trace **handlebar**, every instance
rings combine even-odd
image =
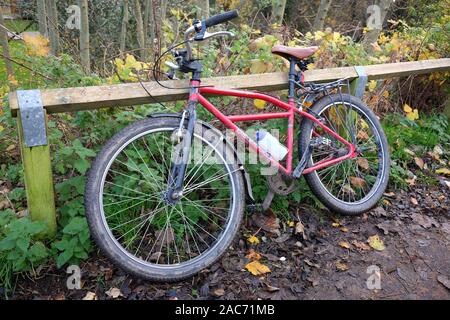
[[[204,23],[207,28],[210,27],[226,22],[238,17],[238,12],[237,10],[233,10],[224,13],[215,15],[205,20]]]

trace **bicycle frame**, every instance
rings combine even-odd
[[[315,123],[332,136],[344,144],[349,147],[350,152],[344,156],[337,158],[328,160],[324,159],[313,166],[305,169],[303,175],[328,166],[334,165],[338,163],[357,156],[356,149],[353,144],[343,138],[327,126],[323,124],[314,116],[300,109],[295,107],[294,97],[290,97],[288,103],[266,94],[252,91],[238,90],[230,90],[213,87],[200,87],[200,80],[191,80],[191,88],[199,88],[196,90],[192,90],[189,98],[189,102],[199,103],[223,123],[226,127],[234,132],[239,139],[243,140],[250,150],[255,152],[286,175],[291,176],[293,172],[293,152],[294,130],[294,119],[296,114],[307,118]],[[247,135],[234,123],[239,122],[263,120],[275,119],[277,118],[286,118],[288,122],[287,135],[287,146],[288,152],[286,160],[286,167],[276,160],[268,153],[264,150],[258,147],[257,143]],[[202,95],[229,96],[262,100],[270,103],[284,110],[283,112],[263,113],[240,115],[232,115],[226,116]]]

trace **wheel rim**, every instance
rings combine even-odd
[[[339,134],[348,141],[353,142],[358,151],[363,151],[357,157],[343,161],[336,165],[317,170],[313,172],[323,189],[335,200],[348,205],[355,205],[363,203],[371,199],[378,189],[384,179],[386,157],[380,134],[372,120],[358,106],[345,102],[334,102],[322,109],[318,116],[324,119],[326,125]],[[314,132],[327,139],[331,142],[331,146],[325,146],[314,147],[310,160],[313,165],[333,157],[346,155],[348,151],[342,143],[318,127],[312,128],[310,138],[314,136]]]
[[[200,135],[194,133],[194,143],[186,173],[184,193],[182,199],[175,204],[169,204],[164,199],[163,194],[167,184],[167,174],[170,169],[170,153],[166,152],[173,149],[174,144],[171,139],[175,128],[169,127],[149,130],[137,135],[122,145],[114,154],[107,165],[102,177],[99,198],[102,220],[108,235],[119,250],[135,261],[144,265],[165,269],[189,265],[209,255],[222,241],[231,223],[231,218],[236,208],[236,188],[233,174],[235,170],[226,162],[220,149],[224,143],[216,136],[215,141],[209,141]]]

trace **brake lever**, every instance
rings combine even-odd
[[[173,80],[178,80],[180,79],[176,76],[176,72],[174,72],[180,68],[180,67],[172,62],[168,61],[166,61],[165,64],[166,65],[170,68],[170,71],[164,74],[170,79]]]
[[[200,38],[199,35],[198,35],[191,40],[197,41],[201,41],[206,40],[213,37],[220,36],[226,36],[235,37],[235,34],[232,32],[226,31],[222,31],[211,33],[205,31],[203,35]]]

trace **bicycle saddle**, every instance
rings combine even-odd
[[[315,46],[307,47],[291,47],[280,45],[275,45],[272,49],[272,53],[283,57],[284,58],[288,59],[290,55],[291,56],[294,57],[298,59],[304,59],[312,55],[317,51],[318,51],[319,47]]]

